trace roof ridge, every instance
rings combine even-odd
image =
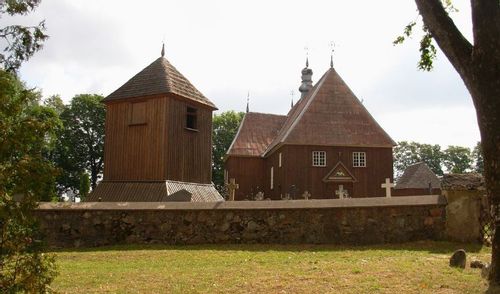
[[[183,74],[164,57],[159,57],[132,77],[120,87],[106,97],[103,101],[106,102],[110,101],[141,97],[153,95],[172,93],[198,103],[217,109],[215,105],[198,90]]]

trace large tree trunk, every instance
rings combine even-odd
[[[484,159],[484,175],[487,193],[494,213],[495,233],[493,240],[492,257],[490,276],[491,283],[500,284],[500,5],[498,0],[471,0],[474,43],[473,47],[462,35],[444,9],[441,0],[415,0],[425,25],[429,30],[439,46],[461,77],[470,93],[475,106],[480,133]]]

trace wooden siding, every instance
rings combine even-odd
[[[348,191],[350,197],[356,198],[361,197],[385,197],[385,190],[379,186],[388,178],[393,179],[393,161],[391,148],[314,146],[284,145],[267,158],[251,157],[240,157],[230,156],[227,160],[225,165],[230,178],[235,178],[240,187],[236,194],[236,200],[243,200],[248,195],[255,195],[257,188],[265,193],[265,198],[276,200],[280,199],[287,194],[295,194],[295,199],[301,199],[303,192],[308,191],[313,199],[326,199],[339,198],[334,194],[340,184]],[[356,182],[323,182],[323,178],[331,171],[340,159],[356,179]],[[326,167],[312,167],[312,151],[326,151]],[[366,167],[353,167],[352,152],[366,152]],[[274,167],[274,188],[270,190],[270,177],[271,167]],[[279,153],[282,153],[282,166],[279,168]],[[291,189],[293,184],[296,189]]]
[[[279,199],[287,193],[291,192],[291,185],[295,186],[295,197],[299,199],[306,189],[315,199],[334,198],[338,198],[335,193],[341,183],[348,191],[351,198],[385,196],[385,191],[379,186],[388,178],[393,179],[393,169],[392,148],[313,146],[285,145],[268,157],[266,161],[266,170],[270,170],[270,166],[278,166],[278,153],[282,152],[282,168],[275,169],[275,189],[271,191],[268,185],[264,193],[274,199]],[[340,159],[356,179],[355,183],[323,182],[323,179],[330,170],[335,166]],[[312,151],[326,151],[326,167],[312,167]],[[366,167],[353,167],[352,152],[366,152]]]
[[[164,166],[167,179],[177,181],[201,183],[211,183],[211,159],[212,143],[211,139],[212,131],[212,110],[183,100],[173,98],[169,100],[168,114],[167,112],[168,122],[167,159],[168,165]],[[191,130],[186,128],[187,106],[197,108],[197,130]]]
[[[130,119],[132,103],[138,100],[128,101],[124,101],[120,103],[106,103],[106,109],[105,138],[105,147],[104,180],[161,180],[165,179],[165,171],[164,167],[166,163],[165,141],[166,139],[168,98],[164,97],[156,97],[143,100],[146,104],[146,123],[139,125],[130,125]]]
[[[236,182],[239,186],[235,194],[235,200],[253,199],[253,196],[263,188],[264,184],[265,172],[264,167],[265,163],[263,158],[257,157],[244,157],[230,156],[225,163],[225,168],[228,173],[228,179],[235,178]],[[269,177],[267,179],[269,182]]]

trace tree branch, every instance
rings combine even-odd
[[[423,19],[424,25],[426,26],[441,49],[464,80],[466,82],[466,74],[471,64],[472,45],[470,43],[462,34],[455,25],[453,21],[448,15],[443,6],[441,0],[415,0],[419,11]]]
[[[475,49],[487,52],[487,53],[492,54],[500,49],[500,5],[498,0],[471,0],[472,19],[473,25],[474,45]]]

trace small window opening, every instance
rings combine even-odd
[[[187,106],[186,124],[186,128],[191,129],[197,129],[197,109],[192,107]]]

